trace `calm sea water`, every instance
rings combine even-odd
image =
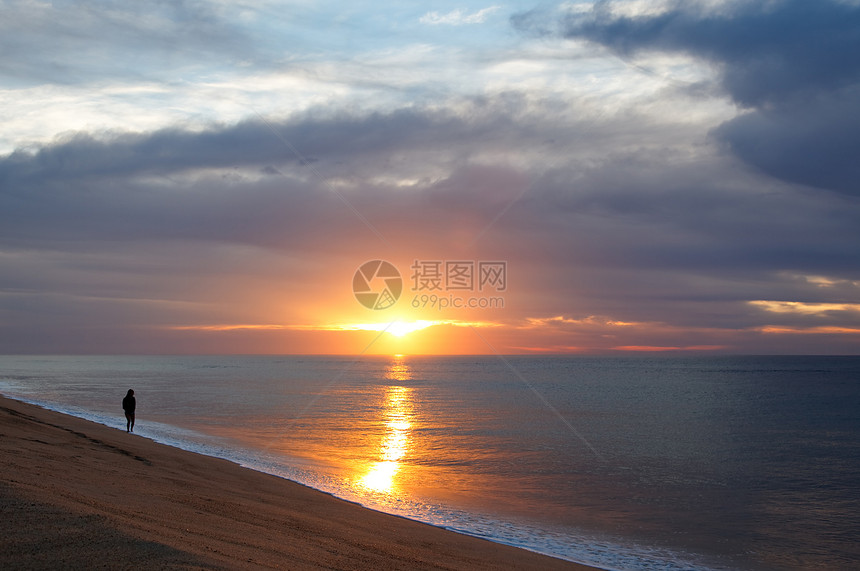
[[[131,387],[138,397],[138,434],[184,448],[227,458],[256,469],[277,474],[377,509],[607,569],[736,569],[769,570],[860,569],[860,357],[569,358],[477,357],[105,357],[0,356],[0,393],[124,429],[120,400]]]

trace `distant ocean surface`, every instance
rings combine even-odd
[[[133,387],[138,401],[137,434],[168,444],[233,460],[249,467],[285,477],[364,505],[474,535],[613,570],[759,570],[860,569],[860,357],[708,357],[704,358],[474,357],[384,357],[274,356],[138,357],[0,356],[0,393],[124,429],[120,400]]]

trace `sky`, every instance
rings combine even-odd
[[[857,0],[472,2],[181,1],[155,3],[0,1],[0,353],[377,354],[860,354],[860,13]]]

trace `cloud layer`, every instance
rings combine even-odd
[[[800,0],[783,0],[765,3],[731,2],[708,6],[694,2],[679,4],[664,12],[637,16],[618,15],[610,9],[613,4],[597,3],[592,11],[564,17],[560,31],[567,38],[580,38],[602,45],[625,58],[656,52],[684,54],[716,66],[720,86],[740,107],[749,110],[714,131],[715,136],[743,160],[771,175],[789,181],[856,195],[860,193],[856,156],[860,150],[860,64],[860,5],[830,0],[811,2]],[[531,15],[521,15],[514,21],[523,29],[538,29],[542,22]]]
[[[372,339],[347,326],[386,320],[356,304],[349,286],[356,267],[371,259],[388,259],[406,273],[413,260],[506,260],[510,274],[504,309],[429,314],[411,311],[404,296],[397,318],[444,321],[449,351],[491,350],[460,323],[474,323],[499,352],[569,352],[639,350],[857,353],[860,290],[857,167],[858,65],[854,60],[858,7],[841,2],[784,2],[685,4],[650,13],[631,12],[637,5],[599,3],[589,10],[540,12],[478,19],[487,6],[464,6],[458,17],[475,19],[471,26],[452,28],[420,23],[422,13],[355,12],[295,11],[291,27],[257,12],[205,3],[175,3],[151,13],[117,4],[104,12],[85,11],[62,23],[14,4],[12,14],[82,54],[140,54],[140,70],[123,71],[120,56],[82,61],[44,45],[28,54],[28,39],[8,23],[3,42],[22,58],[2,73],[23,83],[2,93],[5,110],[39,107],[72,121],[76,116],[56,104],[58,96],[103,102],[104,83],[133,92],[155,84],[169,105],[135,98],[122,100],[141,121],[123,129],[112,110],[90,126],[86,120],[72,130],[33,120],[13,122],[5,138],[15,148],[0,157],[0,352],[279,352],[362,351]],[[320,35],[294,46],[300,66],[280,49],[272,30],[297,30],[299,20]],[[192,106],[193,94],[217,92],[206,75],[243,101],[222,116],[209,99]],[[188,28],[178,52],[126,39]],[[216,43],[240,67],[217,68],[218,52],[194,53]],[[74,35],[108,21],[111,27],[99,42]],[[328,28],[335,19],[354,43],[347,58],[343,36]],[[160,70],[153,62],[176,53],[172,64]],[[433,335],[433,326],[411,335]]]

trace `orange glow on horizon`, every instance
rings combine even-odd
[[[780,336],[799,338],[806,336],[840,336],[849,339],[860,334],[860,328],[850,323],[843,325],[821,325],[790,323],[730,329],[682,327],[660,322],[637,322],[604,315],[529,317],[511,320],[501,319],[501,315],[487,312],[471,315],[465,314],[412,311],[395,312],[355,309],[339,312],[335,306],[321,310],[306,320],[279,323],[270,321],[248,321],[172,324],[154,328],[165,333],[164,346],[171,352],[200,354],[455,355],[528,354],[532,355],[682,352],[733,352],[764,336],[776,339]],[[808,304],[796,302],[761,302],[747,302],[752,306],[782,314],[814,315],[819,312],[854,311],[860,304]]]

